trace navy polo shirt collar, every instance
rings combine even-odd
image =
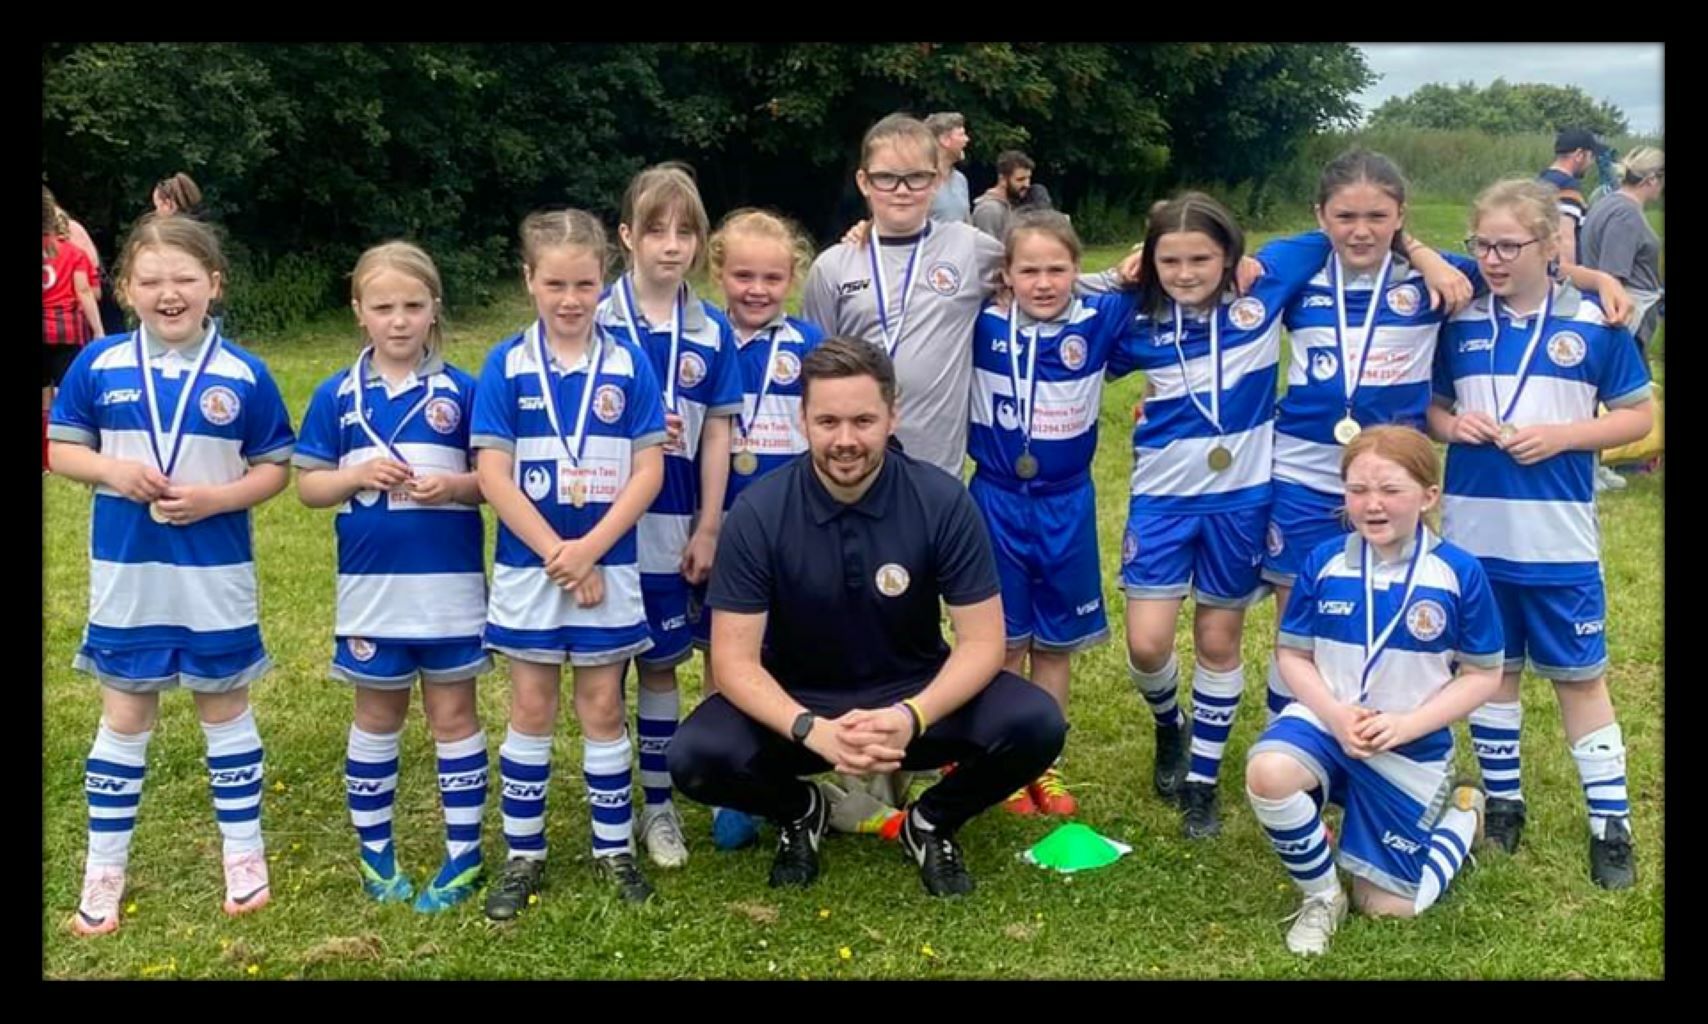
[[[824,526],[845,512],[853,512],[874,520],[881,520],[887,517],[892,506],[897,475],[903,470],[896,456],[900,448],[888,446],[884,461],[872,486],[855,502],[848,504],[838,501],[828,490],[812,465],[810,455],[800,461],[800,470],[803,475],[805,495],[815,525]]]

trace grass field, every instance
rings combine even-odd
[[[1116,640],[1076,661],[1066,768],[1087,823],[1135,848],[1112,868],[1076,877],[1052,876],[1015,858],[1053,826],[992,811],[961,833],[979,891],[962,901],[930,900],[895,847],[864,836],[828,839],[821,882],[809,891],[768,890],[769,831],[757,850],[713,852],[705,810],[682,801],[694,858],[684,871],[648,870],[660,897],[641,909],[621,905],[591,881],[578,733],[568,713],[558,736],[548,829],[553,854],[541,903],[510,927],[489,926],[476,903],[432,919],[361,896],[341,777],[350,694],[327,678],[335,577],[331,512],[306,510],[291,491],[255,512],[264,635],[278,667],[253,692],[268,759],[263,821],[272,861],[274,905],[234,921],[220,913],[219,839],[208,802],[203,742],[188,696],[164,699],[134,844],[124,924],[117,936],[80,941],[65,926],[77,899],[85,837],[82,767],[99,713],[94,684],[69,670],[87,606],[87,489],[55,476],[44,479],[43,974],[55,978],[1510,978],[1635,978],[1661,975],[1663,922],[1662,619],[1662,476],[1655,474],[1601,500],[1614,692],[1626,738],[1641,878],[1633,892],[1606,894],[1588,881],[1582,795],[1547,684],[1528,680],[1525,777],[1531,820],[1519,855],[1484,854],[1431,913],[1411,923],[1349,918],[1328,956],[1305,962],[1285,951],[1281,919],[1296,909],[1296,893],[1242,799],[1238,769],[1262,722],[1262,670],[1275,624],[1270,602],[1252,611],[1245,640],[1248,697],[1230,742],[1222,789],[1224,836],[1192,845],[1179,837],[1178,815],[1150,795],[1151,718],[1126,680],[1117,589],[1105,583]],[[397,818],[399,860],[419,881],[443,852],[430,740],[417,712],[406,733]],[[350,361],[355,345],[348,317],[332,317],[287,338],[244,341],[271,366],[297,423],[315,384]],[[1124,519],[1131,407],[1141,385],[1132,378],[1107,388],[1096,468],[1103,563],[1112,574]],[[476,373],[487,348],[529,317],[520,289],[492,308],[458,313],[449,359]],[[1463,236],[1463,206],[1414,209],[1414,230],[1438,246]],[[503,675],[483,678],[480,706],[493,749],[503,734],[508,699]],[[502,856],[495,796],[487,805],[488,864]],[[1106,266],[1118,250],[1093,251],[1087,268]],[[698,692],[698,665],[683,673],[688,695]],[[1183,663],[1191,656],[1188,631],[1178,638]]]

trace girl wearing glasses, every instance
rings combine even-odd
[[[999,285],[1004,255],[1002,243],[962,222],[929,222],[929,211],[939,182],[936,138],[925,124],[903,113],[881,119],[865,135],[856,182],[872,213],[870,245],[845,241],[826,250],[813,264],[803,288],[802,317],[832,334],[859,337],[883,346],[895,362],[900,397],[898,436],[909,456],[931,463],[959,479],[966,449],[968,396],[972,378],[972,330],[986,297]]]
[[[1489,798],[1486,829],[1491,843],[1513,851],[1526,817],[1520,782],[1520,674],[1527,657],[1534,672],[1553,681],[1570,750],[1579,772],[1589,810],[1591,877],[1605,888],[1625,888],[1635,883],[1622,737],[1606,685],[1605,599],[1592,480],[1594,452],[1644,437],[1653,421],[1649,372],[1619,320],[1570,284],[1556,284],[1549,275],[1559,250],[1558,223],[1552,191],[1537,182],[1508,179],[1486,189],[1473,204],[1468,242],[1490,291],[1447,323],[1437,348],[1429,426],[1436,439],[1448,441],[1443,536],[1479,557],[1493,587],[1505,637],[1505,671],[1496,697],[1471,714],[1472,735]],[[1597,419],[1598,401],[1611,411]]]
[[[1437,255],[1403,233],[1408,185],[1398,167],[1385,155],[1353,148],[1327,164],[1320,177],[1315,215],[1335,250],[1309,285],[1289,305],[1284,320],[1292,338],[1287,392],[1278,404],[1275,429],[1274,498],[1265,539],[1263,578],[1275,588],[1277,624],[1285,620],[1287,604],[1301,561],[1326,540],[1349,534],[1338,463],[1345,448],[1365,428],[1390,422],[1425,428],[1437,334],[1444,319],[1485,287],[1475,260],[1459,254],[1438,254],[1453,266],[1444,276],[1446,302],[1431,302],[1429,277],[1438,269]],[[1269,712],[1275,716],[1291,699],[1272,654],[1268,670]],[[1574,267],[1574,279],[1602,288],[1604,301],[1624,302],[1616,283],[1597,273]]]

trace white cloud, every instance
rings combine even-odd
[[[1371,69],[1380,76],[1376,83],[1356,97],[1367,113],[1392,96],[1405,96],[1428,82],[1455,85],[1466,80],[1484,86],[1499,77],[1511,83],[1532,82],[1577,86],[1594,99],[1613,103],[1623,111],[1635,132],[1658,133],[1665,127],[1661,44],[1540,44],[1442,43],[1438,44],[1359,44]]]

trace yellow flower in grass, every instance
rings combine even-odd
[[[850,947],[844,946],[839,948],[838,953],[839,957],[844,961],[851,960],[853,956],[853,953]]]

